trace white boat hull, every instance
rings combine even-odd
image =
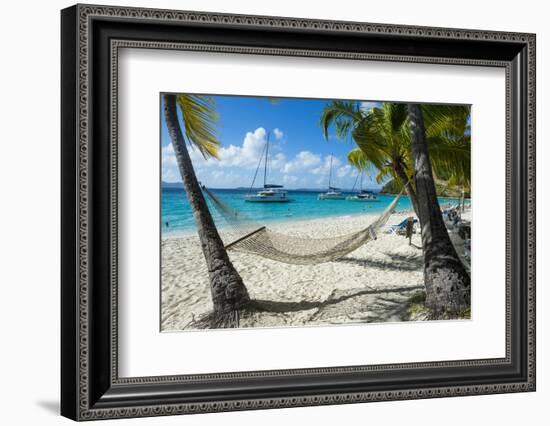
[[[246,196],[245,199],[246,202],[268,203],[283,203],[291,201],[289,198],[285,197],[281,197],[271,196],[270,197],[251,195],[253,196]]]
[[[324,194],[320,194],[318,197],[319,200],[344,200],[347,198],[343,195],[338,195]]]
[[[365,202],[379,202],[380,200],[376,198],[363,198],[354,196],[352,197],[345,198],[350,201]]]

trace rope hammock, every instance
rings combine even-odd
[[[220,215],[224,218],[235,232],[237,237],[234,241],[226,245],[226,249],[261,256],[273,260],[289,264],[306,265],[318,264],[338,259],[352,252],[368,242],[376,239],[377,232],[388,220],[400,199],[402,192],[398,195],[374,222],[357,232],[330,238],[312,238],[289,235],[277,232],[259,224],[251,219],[241,212],[225,203],[203,185],[203,189]]]

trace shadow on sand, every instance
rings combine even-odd
[[[313,309],[324,309],[330,306],[339,304],[350,299],[356,298],[367,295],[378,295],[382,294],[391,295],[396,295],[404,293],[409,293],[423,289],[423,286],[407,286],[405,287],[391,287],[380,289],[369,289],[355,290],[338,295],[334,292],[325,301],[305,301],[291,302],[281,301],[259,300],[253,300],[250,306],[250,310],[277,313],[285,313],[303,311]],[[382,297],[378,296],[378,300]],[[402,303],[401,299],[398,303]]]
[[[363,267],[380,269],[396,271],[405,270],[409,271],[418,270],[423,267],[423,260],[421,256],[410,256],[382,253],[391,258],[391,261],[384,261],[347,256],[335,261],[341,263],[355,264]]]

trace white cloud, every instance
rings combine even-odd
[[[232,144],[228,146],[220,148],[218,152],[219,159],[211,158],[206,161],[198,150],[190,150],[191,159],[196,168],[209,167],[215,166],[222,167],[230,167],[234,166],[244,168],[252,169],[256,168],[261,156],[264,152],[266,142],[267,132],[262,126],[251,132],[247,132],[240,146]],[[274,153],[279,148],[270,144],[270,167],[282,167],[286,158],[282,152]]]
[[[372,109],[373,108],[380,107],[380,102],[376,102],[364,101],[360,103],[360,110],[365,113],[366,113]]]
[[[320,185],[324,187],[328,185],[327,177],[321,176],[314,182],[318,185]]]
[[[273,128],[273,133],[276,139],[279,140],[283,138],[284,134],[280,129],[276,128],[274,130]]]
[[[348,176],[351,175],[354,170],[354,169],[351,165],[347,164],[338,169],[337,174],[337,175],[339,178],[343,178]]]
[[[266,142],[267,132],[262,126],[251,132],[247,132],[243,140],[242,145],[238,146],[233,144],[225,147],[221,147],[218,152],[218,159],[214,158],[205,159],[198,149],[194,149],[188,145],[189,152],[195,171],[199,174],[202,170],[212,167],[237,167],[247,169],[255,169],[264,151]],[[174,151],[171,142],[168,145],[162,148],[162,180],[169,182],[181,181],[181,180]],[[282,152],[275,152],[280,148],[277,146],[270,145],[270,167],[279,169],[285,165],[286,157]],[[283,133],[277,128],[278,134],[282,137]]]
[[[197,149],[191,146],[187,145],[188,151],[190,155],[191,160],[196,171],[197,170],[218,164],[218,160],[213,158],[205,159],[201,152]]]
[[[171,143],[166,146],[162,148],[161,153],[162,175],[162,180],[166,182],[180,182],[181,178],[172,144]]]
[[[285,165],[286,158],[284,154],[282,153],[277,153],[269,159],[269,167],[272,168],[279,168]]]
[[[250,185],[255,170],[264,151],[267,134],[266,130],[260,127],[253,131],[246,133],[241,144],[233,144],[220,148],[219,153],[220,159],[204,159],[198,150],[188,147],[195,171],[198,179],[209,187],[218,188],[231,188]],[[283,150],[276,142],[270,145],[269,164],[269,176],[270,182],[284,184],[287,188],[305,187],[309,188],[320,187],[325,188],[328,184],[328,178],[331,159],[331,155],[324,155],[306,149],[287,159]],[[353,167],[337,157],[333,157],[332,164],[332,184],[336,186],[351,187],[357,173]],[[182,182],[172,144],[162,147],[162,180],[168,182]]]
[[[281,169],[281,173],[287,173],[302,172],[321,163],[321,156],[310,151],[302,151],[297,154],[293,160],[285,164]]]
[[[256,166],[263,151],[266,143],[266,131],[263,127],[259,127],[253,132],[247,132],[243,141],[242,146],[236,146],[232,144],[226,148],[222,147],[219,151],[219,160],[221,166],[228,166],[251,167]]]
[[[223,170],[217,169],[218,170],[213,170],[206,174],[203,181],[207,187],[220,188],[224,188],[241,186],[245,178],[239,174],[232,171]]]
[[[162,164],[165,165],[170,165],[177,164],[173,147],[171,143],[169,143],[169,144],[163,147],[162,148],[161,152],[162,156]]]
[[[181,182],[181,177],[172,143],[170,143],[161,149],[161,168],[162,180],[166,182]],[[187,145],[188,150],[194,169],[197,174],[206,167],[217,164],[218,160],[211,158],[206,160],[198,150]]]
[[[329,156],[325,156],[323,160],[323,164],[318,167],[311,170],[312,173],[317,174],[324,174],[328,175],[328,174],[330,170],[331,158],[332,156],[332,165],[333,169],[339,167],[342,163],[340,159],[331,155],[327,155]]]
[[[283,178],[283,183],[286,185],[291,185],[297,183],[299,179],[297,176],[291,175],[284,175]]]

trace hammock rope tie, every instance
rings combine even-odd
[[[312,238],[305,236],[298,236],[280,233],[252,220],[245,214],[230,206],[209,190],[203,185],[203,190],[211,201],[215,209],[227,222],[233,230],[234,240],[226,245],[226,249],[260,256],[272,260],[290,264],[305,265],[319,264],[339,259],[371,241],[376,240],[379,229],[386,224],[393,212],[403,192],[399,193],[377,219],[368,226],[354,233],[328,238]]]

